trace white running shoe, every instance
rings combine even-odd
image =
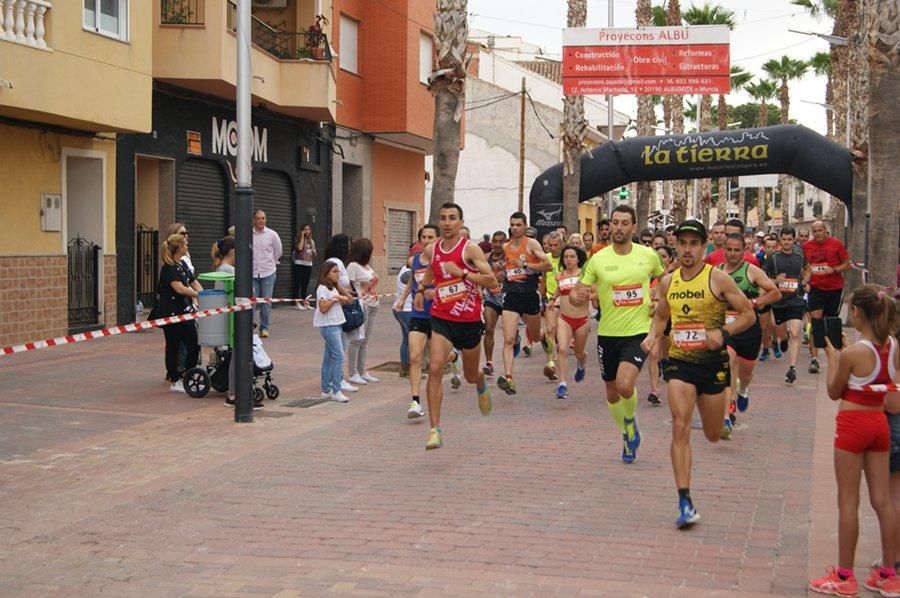
[[[378,383],[379,379],[373,376],[366,372],[361,375],[361,377],[365,382],[372,383]]]
[[[336,402],[345,403],[349,401],[349,398],[340,391],[331,395],[331,399]]]
[[[321,395],[321,399],[324,400],[331,400],[332,398],[332,393],[330,392],[322,392]]]
[[[340,391],[345,392],[357,392],[358,388],[352,385],[348,382],[346,380],[342,380],[341,383]]]
[[[351,377],[347,380],[352,384],[359,386],[366,385],[368,382],[361,375],[357,374]]]
[[[409,419],[413,419],[421,417],[424,415],[424,410],[423,406],[419,403],[415,401],[410,401],[407,413],[407,416]]]
[[[186,394],[183,384],[183,380],[179,380],[171,384],[169,388],[170,392],[181,393]]]

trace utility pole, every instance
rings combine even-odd
[[[237,0],[237,66],[236,89],[237,158],[235,200],[235,237],[236,252],[235,275],[235,297],[246,299],[252,295],[252,246],[253,192],[251,184],[252,135],[251,130],[251,67],[250,52],[251,20],[251,0]],[[249,423],[253,421],[252,389],[251,385],[252,369],[252,331],[253,309],[236,311],[234,320],[235,330],[234,339],[235,407],[234,422]]]
[[[614,137],[614,118],[613,95],[607,95],[608,111],[608,141],[612,144]],[[611,29],[614,24],[614,4],[613,0],[608,0],[608,25]],[[614,196],[612,191],[609,191],[607,198],[607,219],[611,216],[614,205]]]
[[[526,78],[522,76],[522,83],[520,95],[520,136],[519,159],[519,182],[518,205],[518,212],[524,212],[524,192],[525,158],[525,120],[526,98]]]

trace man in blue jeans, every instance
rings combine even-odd
[[[273,230],[266,227],[266,215],[264,211],[257,208],[254,212],[253,245],[253,293],[256,298],[272,298],[276,277],[276,269],[278,261],[282,255],[282,244],[279,235]],[[256,307],[259,313],[260,337],[265,338],[269,337],[269,321],[272,307],[270,303],[259,303]]]

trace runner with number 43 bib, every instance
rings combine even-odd
[[[622,462],[634,463],[641,440],[636,418],[637,396],[635,381],[647,356],[640,346],[650,328],[650,278],[663,274],[664,268],[658,253],[649,247],[631,243],[636,229],[636,217],[633,208],[627,205],[619,205],[613,210],[610,220],[610,227],[613,244],[595,253],[583,268],[580,280],[570,295],[570,303],[575,307],[588,300],[591,288],[596,285],[600,303],[601,317],[598,327],[598,357],[605,386],[607,406],[623,439]]]

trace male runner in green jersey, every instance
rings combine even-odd
[[[629,205],[619,205],[613,211],[610,219],[611,245],[594,254],[582,270],[581,279],[569,297],[572,305],[578,305],[587,300],[592,286],[596,285],[602,315],[598,327],[598,356],[606,389],[607,406],[623,439],[622,462],[633,463],[637,457],[636,452],[641,442],[636,416],[637,396],[635,381],[647,356],[640,346],[651,326],[651,311],[650,280],[663,274],[664,268],[657,252],[651,248],[631,242],[637,226],[635,211]]]

